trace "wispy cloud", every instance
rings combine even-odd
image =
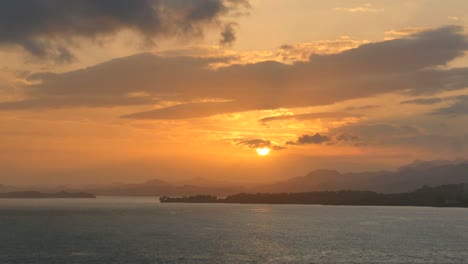
[[[458,22],[462,20],[460,17],[456,16],[448,16],[448,19],[452,21]]]
[[[405,28],[397,29],[386,31],[384,34],[384,39],[387,40],[399,39],[404,37],[412,35],[428,30],[428,28],[418,27],[409,27]]]
[[[304,120],[325,119],[337,119],[352,118],[359,117],[359,115],[353,115],[348,113],[338,112],[315,112],[313,113],[298,114],[292,115],[287,115],[273,116],[261,118],[259,121],[260,123],[265,124],[269,122],[275,121],[290,120]]]
[[[354,13],[363,12],[371,12],[373,13],[378,12],[382,12],[385,10],[382,8],[378,8],[374,7],[371,3],[367,3],[365,4],[360,6],[350,7],[337,7],[333,9],[337,11],[342,11]]]
[[[406,100],[399,103],[404,104],[408,104],[425,105],[429,105],[436,104],[444,101],[443,100],[443,99],[435,97],[431,98],[420,98],[408,100]]]

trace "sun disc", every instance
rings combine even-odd
[[[263,148],[257,148],[256,150],[258,155],[263,156],[265,156],[269,154],[270,152],[270,148],[266,147],[261,147]]]

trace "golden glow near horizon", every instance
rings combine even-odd
[[[468,103],[468,58],[467,54],[468,18],[461,10],[468,10],[468,1],[376,1],[247,0],[243,1],[212,0],[227,8],[206,9],[206,1],[158,1],[162,8],[148,8],[148,16],[162,19],[145,19],[145,24],[127,18],[139,15],[140,1],[128,1],[129,8],[122,13],[102,12],[98,3],[82,4],[60,1],[60,8],[50,9],[55,14],[30,18],[27,5],[17,5],[26,10],[1,22],[16,32],[0,32],[0,166],[0,184],[88,184],[118,182],[141,182],[154,178],[178,180],[200,177],[213,180],[222,175],[229,182],[265,182],[306,173],[318,168],[354,171],[393,169],[414,160],[451,159],[467,156],[468,112],[464,106]],[[185,15],[188,10],[205,10],[203,22]],[[87,21],[120,21],[101,24],[92,32],[87,31]],[[394,54],[412,54],[395,60]],[[250,3],[249,11],[237,3]],[[54,6],[46,0],[37,0],[47,6]],[[223,26],[235,22],[233,28]]]
[[[257,148],[256,150],[257,154],[261,156],[265,156],[269,154],[271,149],[267,147],[263,147],[261,148]]]

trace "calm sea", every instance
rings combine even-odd
[[[120,263],[125,264],[144,263],[369,263],[468,263],[468,209],[401,207],[359,207],[292,205],[236,205],[214,204],[159,204],[155,198],[99,198],[95,200],[0,200],[0,263],[30,263],[51,264],[96,263],[103,264]]]

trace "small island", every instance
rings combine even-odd
[[[194,196],[173,198],[169,197],[160,197],[160,203],[226,203],[249,204],[305,204],[328,205],[344,205],[367,206],[418,206],[441,207],[468,207],[468,184],[451,184],[435,187],[430,187],[426,186],[411,192],[386,194],[369,191],[357,191],[351,190],[297,193],[262,193],[250,194],[244,193],[228,196],[224,198],[208,195],[200,195]]]
[[[0,193],[0,199],[4,198],[5,199],[29,198],[35,199],[50,198],[68,198],[66,199],[73,198],[95,198],[97,197],[93,194],[84,192],[68,192],[64,191],[52,193],[46,193],[35,191],[18,191],[16,192],[12,192]]]

